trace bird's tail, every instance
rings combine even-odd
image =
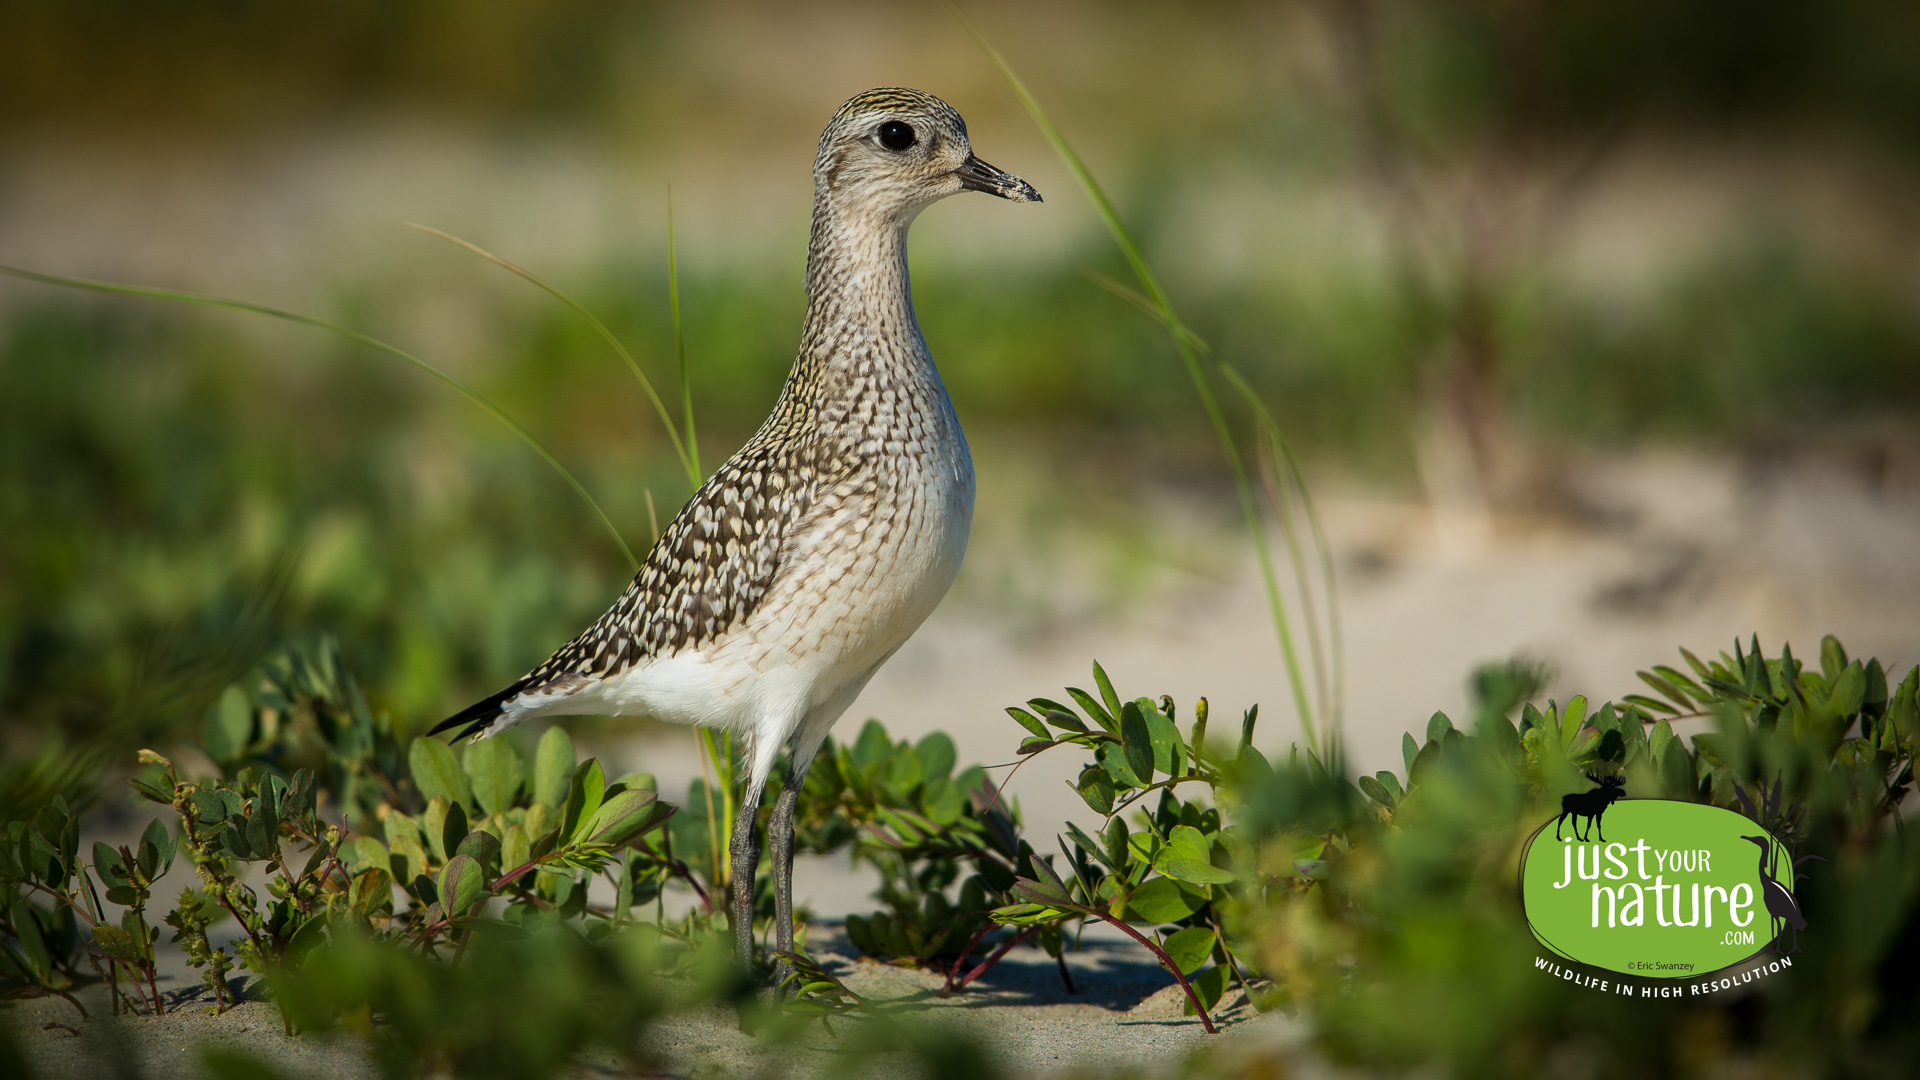
[[[524,692],[529,684],[529,679],[522,679],[494,694],[471,705],[436,725],[427,734],[434,735],[462,725],[467,725],[453,737],[455,742],[484,733],[492,735],[492,729],[503,729],[511,724],[512,720],[500,724],[501,718],[507,714],[505,703]]]

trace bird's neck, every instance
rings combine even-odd
[[[889,376],[916,377],[932,366],[913,310],[906,250],[906,235],[911,218],[867,212],[858,207],[838,206],[827,196],[817,199],[811,228],[807,268],[808,306],[803,331],[799,366],[810,366],[830,384],[849,377],[890,382]]]

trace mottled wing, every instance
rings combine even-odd
[[[466,735],[486,727],[521,695],[564,693],[571,687],[622,673],[647,658],[670,655],[717,640],[741,624],[761,604],[779,571],[784,545],[809,506],[813,476],[808,463],[780,460],[793,451],[769,442],[746,446],[709,479],[667,527],[627,589],[606,614],[522,679],[436,726],[435,733],[467,723]]]

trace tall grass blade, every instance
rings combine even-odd
[[[669,186],[666,197],[667,219],[667,244],[670,314],[682,396],[683,413],[686,435],[686,461],[694,486],[699,487],[701,474],[698,462],[698,450],[694,411],[685,350],[677,274],[677,250],[671,188]]]
[[[1167,329],[1228,462],[1255,551],[1294,702],[1310,752],[1318,752],[1320,742],[1292,624],[1281,588],[1255,489],[1208,374],[1205,343],[1185,325],[1106,193],[1009,63],[967,16],[948,2],[945,7],[988,57],[1061,160],[1068,167],[1135,275],[1141,292],[1110,283],[1122,295],[1143,308]],[[1336,712],[1325,713],[1328,743],[1337,741]],[[1310,621],[1307,632],[1317,636],[1318,626]],[[1283,532],[1287,531],[1285,509],[1281,510]],[[1329,694],[1326,705],[1338,700],[1337,694]],[[1332,603],[1330,575],[1327,595]]]
[[[694,410],[686,355],[677,271],[677,241],[671,187],[666,191],[668,281],[670,314],[680,384],[686,439],[688,469],[697,489],[700,475]],[[722,815],[712,833],[715,880],[729,881],[731,873],[730,853],[735,807],[732,766],[734,743],[732,733],[703,728],[698,733],[703,759],[712,758],[722,793]],[[709,790],[708,811],[711,819],[713,811]]]
[[[688,436],[684,442],[677,426],[657,389],[631,354],[605,324],[581,304],[550,283],[522,267],[460,237],[426,225],[409,222],[408,227],[453,243],[521,277],[550,294],[586,320],[624,362],[640,384],[654,407],[692,486],[698,487],[702,479],[697,460],[697,452],[692,451],[692,420],[690,395],[686,399]],[[677,348],[679,338],[676,295],[675,302],[675,335]],[[680,360],[683,385],[685,381],[684,351]]]
[[[598,516],[610,537],[637,574],[640,564],[610,518],[571,472],[527,429],[473,388],[411,353],[360,332],[324,320],[260,304],[183,291],[67,277],[0,265],[0,273],[30,281],[83,290],[250,312],[328,331],[365,347],[400,359],[451,387],[510,430],[551,466]]]
[[[1254,414],[1262,439],[1270,498],[1281,522],[1306,622],[1316,631],[1308,635],[1322,711],[1330,730],[1338,730],[1344,707],[1343,629],[1340,622],[1337,586],[1330,545],[1298,460],[1266,403],[1232,364],[1216,358],[1213,363]],[[1318,563],[1320,589],[1326,606],[1324,635],[1320,633],[1321,619],[1313,599],[1314,590],[1294,508],[1297,504],[1307,526]]]

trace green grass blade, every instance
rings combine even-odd
[[[1226,457],[1258,559],[1263,582],[1294,701],[1310,752],[1319,746],[1306,683],[1253,484],[1204,365],[1198,337],[1186,327],[1107,194],[1005,58],[961,11],[946,3],[949,12],[989,58],[1060,159],[1071,172],[1134,273],[1147,302],[1144,306],[1167,328]]]
[[[571,472],[527,429],[477,391],[415,355],[373,337],[324,320],[260,304],[183,291],[67,277],[0,265],[0,273],[31,281],[96,292],[153,299],[255,313],[327,331],[368,348],[400,359],[451,387],[509,429],[560,474],[601,520],[605,528],[636,574],[640,564],[609,517]]]
[[[1225,361],[1215,360],[1216,367],[1252,411],[1260,429],[1272,479],[1269,495],[1281,522],[1306,623],[1315,630],[1308,637],[1323,716],[1330,732],[1339,730],[1344,702],[1343,630],[1340,623],[1337,587],[1330,546],[1302,470],[1278,423],[1264,401],[1235,367]],[[1320,628],[1320,617],[1313,599],[1313,586],[1294,510],[1296,500],[1306,523],[1313,547],[1318,556],[1319,586],[1326,602],[1324,648]]]
[[[693,404],[685,351],[677,275],[677,254],[671,188],[667,189],[667,243],[670,311],[681,390],[686,439],[686,459],[690,477],[696,490],[700,484],[701,472],[698,462],[698,451]]]
[[[408,227],[453,243],[519,276],[550,294],[586,320],[624,362],[640,384],[654,407],[692,485],[697,488],[702,480],[696,453],[690,452],[692,425],[691,398],[686,399],[688,436],[685,442],[660,394],[633,356],[603,322],[582,305],[550,283],[522,267],[464,239],[430,226],[409,222]],[[675,326],[676,348],[679,339],[676,296],[675,305]],[[685,362],[682,350],[681,365],[683,386],[685,381]]]

